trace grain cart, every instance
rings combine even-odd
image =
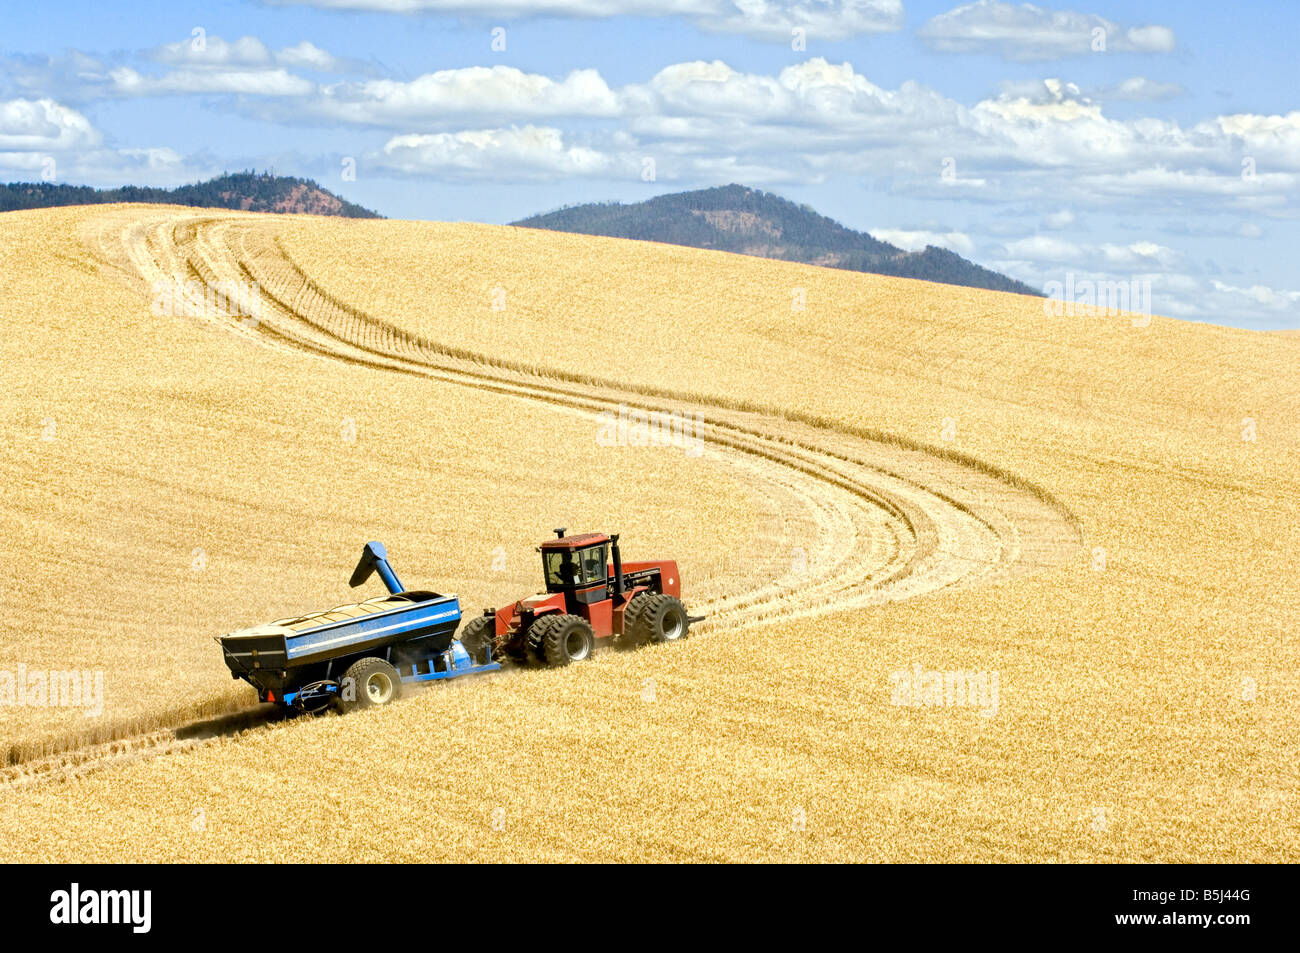
[[[389,595],[233,632],[218,639],[232,676],[249,682],[259,693],[259,701],[277,703],[302,711],[321,709],[333,701],[345,710],[385,704],[399,696],[402,685],[439,680],[500,669],[500,665],[489,658],[476,663],[454,635],[462,616],[457,596],[421,590],[404,590],[389,564],[383,544],[369,542],[349,582],[355,588],[377,572]]]
[[[674,560],[622,563],[618,536],[593,533],[566,537],[564,527],[554,530],[556,538],[540,543],[546,591],[499,610],[489,609],[463,627],[460,639],[475,664],[485,664],[501,654],[519,663],[533,662],[557,667],[590,657],[598,639],[613,637],[626,646],[685,639],[690,625],[704,616],[688,616],[680,597],[680,577]]]

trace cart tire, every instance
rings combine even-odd
[[[375,657],[367,657],[356,662],[347,669],[340,684],[339,703],[343,711],[381,706],[397,699],[401,693],[401,682],[397,669],[383,659]]]
[[[558,667],[585,660],[591,657],[595,648],[595,640],[592,628],[586,621],[575,615],[554,615],[555,623],[548,627],[544,635],[543,650],[547,664],[553,667]]]
[[[474,665],[482,665],[492,661],[492,648],[495,640],[494,619],[486,616],[479,616],[466,623],[458,637]]]

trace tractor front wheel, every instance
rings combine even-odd
[[[398,671],[388,662],[378,657],[367,657],[356,662],[347,669],[340,685],[339,704],[344,711],[380,706],[389,703],[400,696],[401,684]]]

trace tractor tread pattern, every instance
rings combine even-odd
[[[568,654],[567,645],[568,638],[575,627],[584,630],[589,647],[586,658],[594,648],[594,634],[590,625],[578,615],[557,615],[555,624],[546,631],[543,644],[544,657],[548,665],[555,667],[566,665],[573,661]]]
[[[632,645],[642,645],[648,642],[660,642],[669,641],[663,621],[673,613],[680,614],[682,631],[675,641],[686,638],[689,633],[689,621],[683,604],[677,597],[660,593],[642,593],[635,597],[627,608],[625,620],[625,639]]]
[[[479,616],[466,623],[458,637],[474,665],[482,665],[491,661],[494,638],[494,620],[486,616]]]

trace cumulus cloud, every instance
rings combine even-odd
[[[774,42],[789,42],[795,28],[803,29],[809,39],[841,40],[861,35],[901,30],[904,21],[902,0],[267,0],[278,5],[297,4],[329,9],[358,10],[406,14],[441,14],[510,17],[534,15],[586,18],[603,18],[617,16],[685,17],[704,30],[739,34]]]
[[[599,117],[615,116],[621,110],[618,99],[595,69],[576,70],[560,81],[500,65],[436,71],[409,81],[382,80],[326,86],[308,107],[320,115],[355,123],[393,126],[468,114],[529,118],[568,115]]]
[[[0,168],[25,177],[117,186],[124,182],[174,185],[220,171],[196,165],[169,147],[112,149],[105,146],[100,132],[78,111],[56,101],[47,98],[38,100],[16,99],[0,102]]]
[[[537,144],[541,162],[520,161],[525,174],[637,174],[643,158],[654,158],[664,179],[815,183],[845,175],[871,180],[898,193],[928,198],[1047,202],[1053,208],[1124,202],[1130,209],[1196,207],[1215,201],[1219,210],[1252,213],[1253,217],[1293,215],[1300,177],[1300,111],[1283,115],[1239,114],[1216,116],[1190,126],[1149,116],[1118,120],[1106,112],[1107,95],[1058,77],[1009,83],[996,95],[968,105],[913,81],[882,87],[848,63],[813,57],[769,73],[742,71],[721,60],[672,63],[642,81],[612,88],[594,68],[551,76],[502,65],[441,70],[408,80],[356,78],[332,83],[308,79],[286,64],[325,68],[334,57],[307,41],[277,51],[253,36],[229,41],[209,36],[201,51],[184,42],[157,47],[150,56],[165,72],[129,65],[110,68],[87,56],[62,63],[98,96],[137,97],[189,94],[230,97],[232,107],[268,120],[373,126],[392,135],[453,136],[394,146],[386,161],[428,154],[453,167],[452,156],[506,155],[522,129],[545,128],[563,140]],[[1137,76],[1115,85],[1133,98],[1160,94],[1155,82]],[[499,134],[489,147],[474,144],[483,129]],[[1043,231],[1060,231],[1071,223],[1046,218]],[[608,160],[593,164],[571,148],[586,149]]]
[[[35,100],[19,98],[0,102],[0,150],[15,152],[62,152],[99,146],[101,135],[82,114],[51,99],[45,98]]]
[[[829,133],[840,143],[895,140],[907,134],[926,136],[937,126],[956,126],[962,108],[958,104],[917,83],[906,82],[897,90],[886,90],[869,81],[848,63],[834,64],[818,56],[783,69],[775,76],[739,72],[722,61],[677,63],[664,68],[647,83],[622,89],[626,111],[636,118],[632,129],[668,137],[715,139],[730,133],[732,143],[761,139],[785,149],[833,144],[814,140]]]
[[[376,164],[393,171],[409,174],[437,174],[451,178],[507,177],[513,179],[545,178],[557,175],[589,175],[607,171],[611,162],[610,157],[591,148],[566,144],[560,129],[530,126],[429,134],[410,134],[392,137],[373,160]]]
[[[1172,51],[1177,43],[1171,29],[1155,25],[1126,28],[1095,14],[1049,10],[1027,3],[1016,5],[998,0],[979,0],[934,17],[917,31],[918,37],[933,49],[943,52],[992,54],[1011,60],[1047,60],[1099,51],[1118,52],[1161,53]]]
[[[304,40],[297,44],[280,50],[276,57],[278,62],[286,66],[313,70],[321,72],[336,72],[348,67],[348,61],[342,60],[308,41]]]

